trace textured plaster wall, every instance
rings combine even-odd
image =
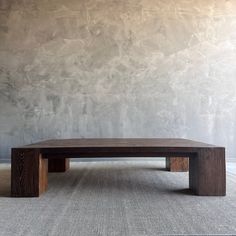
[[[236,157],[236,0],[0,0],[0,159],[9,158],[10,147],[51,138],[88,137],[184,137],[227,146],[227,158]]]

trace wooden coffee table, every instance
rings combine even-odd
[[[114,157],[162,157],[189,158],[189,187],[195,194],[204,196],[224,196],[226,192],[225,149],[224,147],[219,147],[203,143],[185,139],[67,139],[63,140],[49,140],[12,149],[11,168],[11,195],[15,197],[37,197],[47,189],[47,179],[48,171],[55,172],[61,172],[66,171],[69,167],[69,158]]]

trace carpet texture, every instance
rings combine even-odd
[[[188,173],[171,173],[164,170],[164,162],[160,161],[106,161],[108,162],[71,163],[71,168],[67,173],[49,174],[49,190],[39,198],[10,198],[10,167],[7,163],[0,165],[0,236],[17,235],[48,235],[115,236],[190,235],[212,235],[221,234],[236,235],[236,163],[228,163],[227,176],[227,197],[201,197],[193,195],[188,191]]]

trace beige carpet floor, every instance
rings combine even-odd
[[[0,164],[0,236],[17,235],[37,235],[41,236],[50,235],[109,236],[143,236],[166,235],[236,235],[236,163],[228,163],[227,174],[227,197],[201,197],[193,195],[188,191],[188,173],[171,173],[164,170],[164,162],[160,161],[109,161],[105,162],[72,163],[71,168],[66,174],[49,174],[49,190],[39,198],[10,198],[10,164]]]

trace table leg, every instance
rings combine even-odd
[[[187,172],[189,169],[189,158],[187,157],[166,157],[166,168],[168,171],[175,172]]]
[[[48,181],[47,178],[48,166],[47,159],[43,159],[38,149],[12,149],[11,168],[11,195],[14,197],[37,197],[47,189],[47,185]]]
[[[189,179],[189,186],[197,195],[208,196],[226,196],[226,180],[225,157],[225,148],[204,148],[200,149],[198,153],[190,158]]]
[[[48,158],[48,171],[51,172],[64,172],[68,170],[70,165],[70,159],[68,158]]]

